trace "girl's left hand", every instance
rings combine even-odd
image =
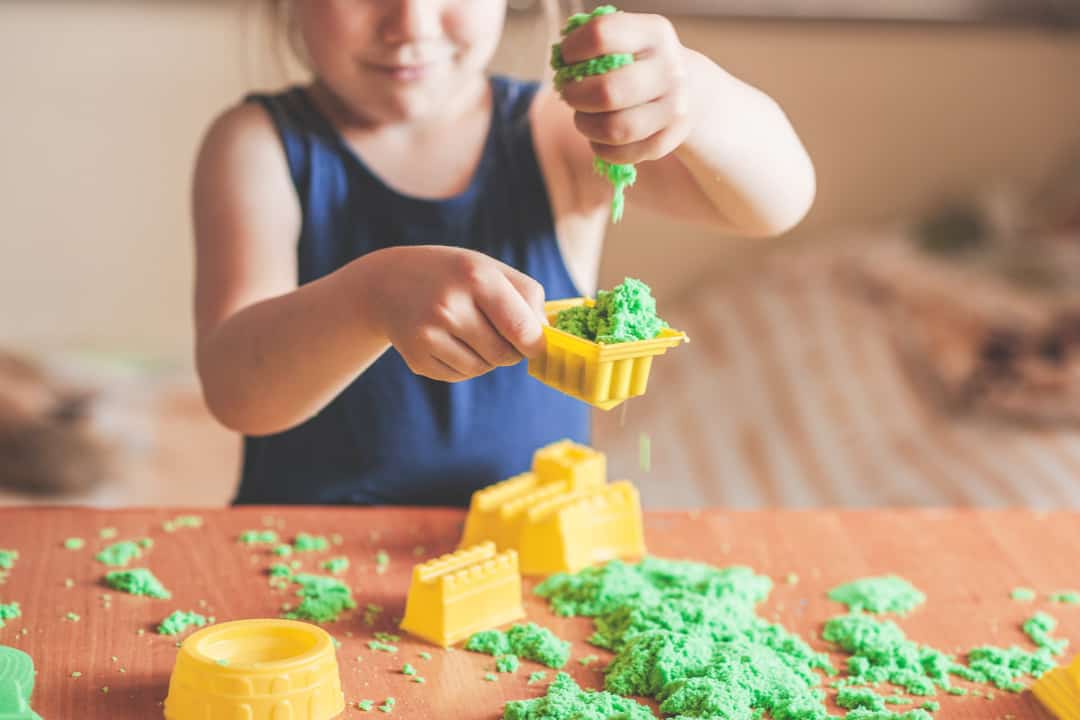
[[[562,57],[567,64],[575,63],[613,53],[633,53],[636,62],[605,74],[568,82],[562,90],[562,97],[575,111],[575,126],[590,142],[596,155],[609,162],[630,164],[664,157],[680,146],[691,132],[693,121],[690,105],[690,76],[691,52],[682,45],[672,24],[664,16],[619,12],[595,18],[565,37],[562,43]]]

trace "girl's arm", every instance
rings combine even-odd
[[[671,23],[661,16],[621,13],[595,18],[565,38],[561,49],[568,64],[610,53],[633,52],[637,61],[610,73],[567,84],[562,93],[563,104],[552,92],[545,100],[554,106],[547,111],[555,122],[550,125],[577,176],[583,206],[602,212],[611,196],[610,185],[592,172],[591,161],[594,154],[614,163],[639,163],[638,183],[628,191],[628,205],[638,204],[684,220],[709,223],[738,234],[762,237],[782,233],[797,224],[809,210],[815,194],[815,177],[812,163],[785,114],[771,98],[726,72],[705,56],[682,46]]]
[[[258,435],[284,431],[316,414],[393,344],[414,372],[439,380],[458,381],[487,372],[497,366],[513,364],[542,350],[543,291],[537,282],[487,256],[458,248],[428,246],[389,248],[366,254],[333,273],[301,286],[297,285],[297,241],[301,226],[301,210],[277,135],[266,113],[255,105],[244,105],[225,113],[210,129],[197,160],[193,199],[197,258],[195,302],[197,367],[208,407],[223,424],[244,434]]]
[[[298,288],[296,248],[302,215],[280,144],[269,118],[261,108],[248,103],[226,113],[209,129],[196,164],[193,199],[196,248],[195,322],[197,367],[208,407],[223,424],[245,434],[266,434],[284,430],[315,413],[388,347],[362,294],[364,268],[361,264]]]

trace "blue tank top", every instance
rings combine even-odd
[[[526,362],[459,383],[445,383],[414,375],[392,347],[317,415],[299,426],[275,435],[246,438],[237,504],[381,504],[465,506],[474,490],[527,470],[534,450],[563,437],[588,443],[589,408],[527,376]],[[407,196],[390,188],[369,169],[300,87],[275,95],[252,96],[269,114],[279,134],[302,209],[303,221],[297,249],[300,284],[313,281],[368,253],[389,246],[441,244],[467,248],[490,255],[540,281],[549,299],[579,296],[557,246],[549,200],[532,141],[529,110],[538,86],[496,77],[491,80],[493,103],[491,123],[481,160],[468,188],[459,195],[438,201]]]

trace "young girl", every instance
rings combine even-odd
[[[672,24],[660,16],[622,13],[599,17],[564,38],[562,54],[568,64],[611,53],[634,53],[634,64],[555,89],[485,74],[505,21],[506,0],[274,0],[314,77],[310,84],[273,95],[256,95],[223,113],[207,132],[195,172],[197,363],[207,403],[219,421],[247,437],[238,503],[466,504],[473,490],[526,470],[534,449],[562,437],[588,442],[588,407],[529,378],[522,359],[543,351],[543,300],[593,293],[612,190],[591,168],[594,155],[616,163],[642,163],[629,203],[740,235],[767,236],[796,225],[813,202],[813,166],[783,113],[772,100],[681,44]]]

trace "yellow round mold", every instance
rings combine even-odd
[[[326,631],[308,623],[276,619],[251,619],[214,625],[198,631],[184,640],[173,669],[164,711],[166,720],[329,720],[344,712],[344,698],[332,639]]]

